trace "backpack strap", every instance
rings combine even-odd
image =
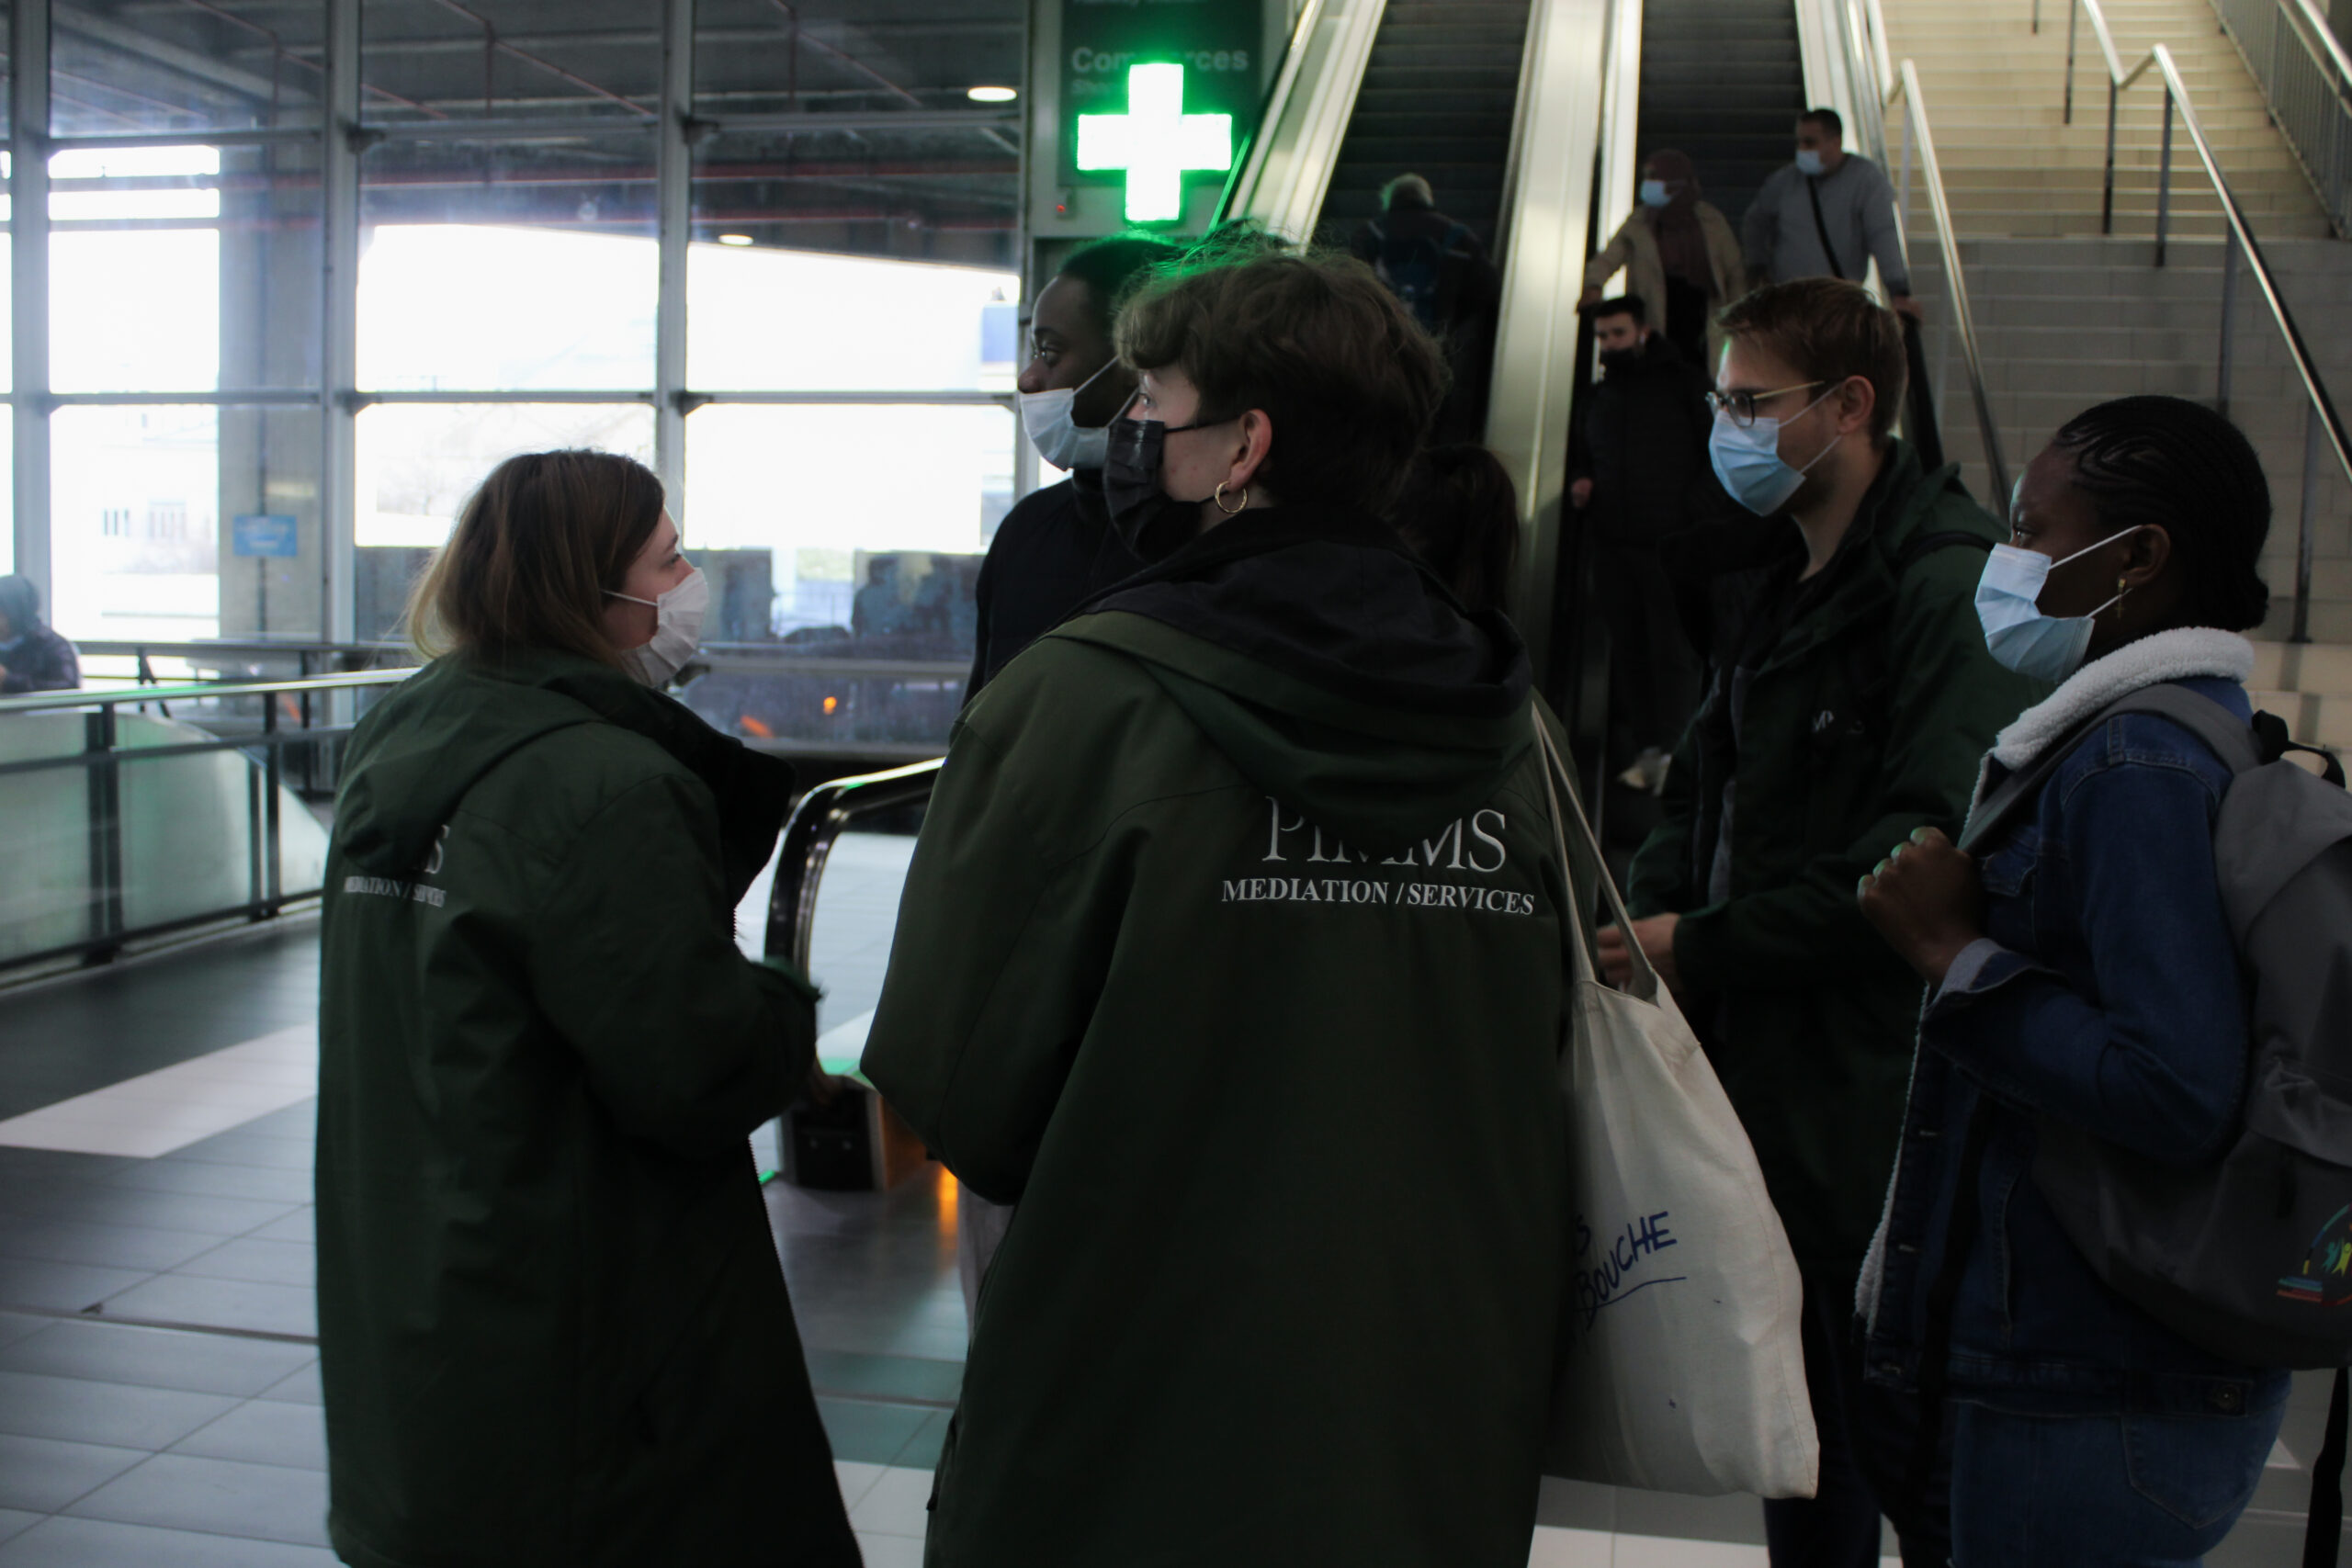
[[[2147,713],[2168,718],[2203,740],[2234,774],[2260,765],[2267,760],[2254,726],[2243,722],[2214,700],[2171,682],[2163,682],[2126,694],[2067,731],[1971,810],[1957,847],[1973,854],[1978,846],[1998,835],[2034,803],[2081,740],[2111,718],[2126,713]]]

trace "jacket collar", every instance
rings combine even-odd
[[[1894,597],[1896,586],[1892,562],[1957,473],[1956,464],[1925,473],[1915,447],[1899,438],[1892,438],[1879,472],[1861,501],[1853,522],[1826,570],[1834,579],[1825,599],[1792,628],[1764,668],[1770,670],[1804,656],[1818,645],[1838,637],[1855,623],[1880,613]],[[1795,523],[1781,519],[1792,530]]]
[[[2244,683],[2254,673],[2255,655],[2251,642],[2237,634],[2213,628],[2188,627],[2156,633],[2127,644],[2083,667],[2041,702],[2029,709],[1997,734],[1991,760],[2013,773],[2031,763],[2042,751],[2101,709],[2129,694],[2158,683],[2201,677],[2222,677]]]

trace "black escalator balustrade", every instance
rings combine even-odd
[[[1530,11],[1529,0],[1391,0],[1385,8],[1318,219],[1317,239],[1342,246],[1360,226],[1378,216],[1380,186],[1398,173],[1416,172],[1430,181],[1439,209],[1468,226],[1491,249],[1495,244]]]
[[[1804,73],[1795,9],[1791,0],[1645,0],[1637,132],[1641,156],[1660,149],[1679,149],[1693,160],[1707,199],[1738,230],[1755,193],[1773,172],[1792,159],[1794,123],[1805,107]]]

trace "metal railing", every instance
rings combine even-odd
[[[2327,20],[2310,0],[2212,0],[2214,11],[2264,93],[2273,121],[2289,143],[2319,196],[2336,236],[2352,236],[2352,62]]]
[[[810,789],[796,805],[779,841],[763,949],[766,957],[786,960],[807,973],[820,886],[826,863],[837,839],[861,818],[928,802],[944,761],[936,758],[900,768],[831,781]]]
[[[415,671],[394,669],[290,680],[145,686],[116,691],[68,691],[0,698],[0,728],[20,716],[81,712],[85,718],[82,749],[77,752],[0,762],[0,779],[41,773],[82,776],[86,793],[88,928],[80,939],[0,959],[0,975],[76,957],[101,962],[136,942],[232,919],[264,920],[323,891],[322,887],[287,887],[283,873],[281,807],[289,746],[318,750],[351,734],[354,722],[316,720],[310,698],[396,684]],[[126,914],[127,877],[122,783],[124,770],[173,759],[231,752],[243,753],[254,762],[247,776],[248,879],[244,898],[148,922],[133,923]],[[262,698],[258,732],[161,745],[125,747],[119,710],[170,702],[209,703],[245,697]],[[282,714],[280,697],[303,698],[292,715]]]
[[[1864,147],[1883,167],[1896,169],[1898,231],[1907,255],[1912,175],[1915,158],[1929,206],[1951,304],[1953,330],[1959,344],[1987,468],[1988,494],[2003,505],[2009,490],[2009,476],[1989,392],[1954,220],[1916,67],[1911,60],[1894,61],[1880,0],[1836,0],[1835,31],[1842,59],[1833,74],[1849,85]],[[1890,120],[1898,121],[1902,135],[1898,161],[1890,133]]]
[[[2283,339],[2307,399],[2290,642],[2307,642],[2314,551],[2313,512],[2324,441],[2348,481],[2352,483],[2352,442],[2242,206],[2223,175],[2170,50],[2159,41],[2127,72],[2098,0],[2072,0],[2069,14],[2064,121],[2072,123],[2073,88],[2080,17],[2087,14],[2107,73],[2109,90],[2101,233],[2112,234],[2118,113],[2121,95],[2153,71],[2164,91],[2154,265],[2165,265],[2171,205],[2171,168],[2176,115],[2186,132],[2222,209],[2225,225],[2216,403],[2226,413],[2234,363],[2235,293],[2242,260]]]
[[[1261,118],[1221,197],[1215,220],[1252,219],[1272,231],[1300,242],[1311,241],[1385,7],[1385,0],[1306,0],[1294,28]]]

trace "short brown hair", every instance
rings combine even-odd
[[[1146,284],[1122,312],[1115,335],[1120,357],[1133,370],[1178,367],[1201,392],[1201,420],[1231,419],[1254,407],[1269,416],[1275,437],[1261,472],[1267,487],[1288,502],[1320,502],[1387,515],[1434,421],[1447,381],[1440,348],[1364,264],[1343,254],[1254,254],[1238,261],[1208,261]]]
[[[511,457],[493,469],[464,506],[454,531],[412,592],[407,617],[410,640],[427,658],[456,650],[494,656],[523,649],[566,652],[616,666],[620,660],[602,628],[605,593],[618,587],[657,525],[663,508],[663,489],[654,473],[629,457],[589,450],[560,450]]]
[[[1901,409],[1907,385],[1907,367],[1900,321],[1857,283],[1815,277],[1766,286],[1736,301],[1722,312],[1718,322],[1726,337],[1747,341],[1781,359],[1807,380],[1838,383],[1856,376],[1871,382],[1875,395],[1870,432],[1873,444],[1884,442]]]

